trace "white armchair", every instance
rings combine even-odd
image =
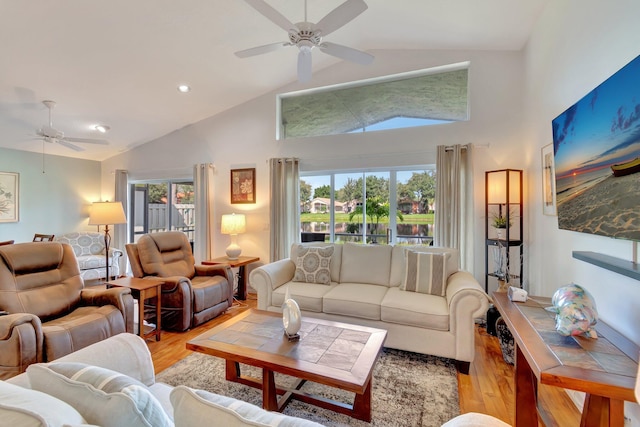
[[[81,275],[84,281],[106,278],[106,263],[104,239],[104,234],[96,232],[73,232],[54,237],[56,241],[69,244],[72,247],[78,261]],[[120,274],[120,262],[123,252],[116,248],[110,247],[109,252],[109,272],[111,277],[118,277]]]

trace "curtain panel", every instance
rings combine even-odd
[[[299,192],[299,160],[295,158],[273,158],[269,160],[270,180],[270,261],[273,262],[288,257],[291,245],[299,240],[300,201]]]
[[[472,163],[473,149],[471,145],[437,146],[436,179],[434,246],[457,248],[460,253],[460,268],[473,273],[473,239],[474,235],[473,194],[473,170]]]
[[[116,169],[115,172],[115,186],[114,201],[122,203],[127,223],[114,225],[113,240],[112,247],[125,251],[125,246],[128,242],[128,232],[127,228],[131,219],[128,214],[129,208],[128,172],[125,170]],[[130,271],[128,257],[124,256],[119,258],[119,271],[123,272],[127,275]]]
[[[214,233],[214,216],[213,207],[214,185],[214,176],[213,178],[214,167],[212,163],[195,164],[193,170],[195,214],[194,251],[194,257],[197,264],[212,257],[213,252],[212,237]]]

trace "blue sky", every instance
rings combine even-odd
[[[640,55],[552,121],[553,130],[556,176],[560,178],[575,173],[587,172],[632,159],[640,155],[640,83]]]

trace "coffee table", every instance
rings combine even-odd
[[[226,359],[226,380],[263,389],[263,409],[281,412],[292,399],[298,400],[369,422],[371,421],[371,394],[373,369],[387,334],[385,330],[304,317],[298,342],[290,342],[284,334],[281,314],[251,309],[219,325],[186,343],[187,349]],[[309,394],[300,390],[306,380],[355,393],[353,405]],[[298,379],[292,388],[285,389],[275,384],[274,372],[291,376]],[[239,363],[262,368],[262,379],[242,375]]]

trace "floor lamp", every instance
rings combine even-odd
[[[94,202],[91,208],[89,221],[88,225],[105,225],[105,237],[104,235],[106,266],[106,282],[110,280],[109,273],[109,251],[111,239],[109,225],[122,224],[126,224],[126,218],[123,207],[121,202],[110,202]]]

